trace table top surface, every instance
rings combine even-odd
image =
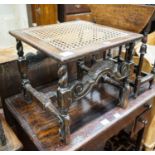
[[[82,99],[75,103],[70,107],[71,127],[71,142],[67,145],[62,144],[59,140],[59,135],[58,133],[59,129],[59,125],[57,119],[51,114],[44,111],[35,101],[31,104],[26,104],[21,95],[17,95],[6,100],[6,104],[9,110],[13,115],[20,125],[30,138],[38,149],[39,150],[79,150],[85,146],[89,146],[89,144],[94,144],[92,146],[99,145],[102,140],[102,144],[108,139],[110,138],[132,122],[142,111],[144,107],[143,105],[151,99],[155,97],[155,84],[152,89],[146,91],[140,95],[136,99],[130,98],[128,107],[125,109],[118,107],[115,102],[116,98],[111,96],[108,92],[116,94],[116,91],[110,87],[105,86],[103,87],[99,87],[95,88],[92,92]],[[50,87],[42,92],[48,92],[52,89]]]
[[[79,20],[81,21],[74,21],[56,24],[43,26],[35,27],[19,30],[10,31],[9,33],[17,39],[22,41],[43,52],[50,56],[56,60],[61,62],[65,62],[85,56],[89,54],[93,54],[98,51],[104,50],[136,40],[141,39],[143,36],[140,34],[130,32],[117,29],[89,22],[83,21]]]

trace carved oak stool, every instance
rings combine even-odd
[[[64,23],[45,26],[30,28],[22,30],[11,31],[10,34],[16,38],[17,42],[17,49],[19,58],[18,62],[22,80],[21,82],[23,90],[23,95],[25,100],[30,104],[35,98],[41,106],[45,109],[53,114],[58,118],[60,126],[60,139],[64,141],[67,144],[70,140],[70,117],[68,111],[71,104],[75,101],[80,99],[88,94],[92,90],[93,86],[97,85],[100,80],[104,83],[107,83],[117,87],[119,92],[118,103],[123,108],[127,106],[128,102],[130,69],[133,64],[132,60],[133,52],[135,41],[142,39],[143,35],[120,30],[109,27],[103,26],[88,22],[82,21],[75,21],[73,22],[68,22]],[[32,87],[29,80],[27,76],[27,62],[23,50],[22,42],[26,43],[49,56],[58,62],[59,66],[58,73],[57,73],[59,78],[58,82],[58,86],[56,90],[51,92],[50,96],[44,93],[38,91]],[[120,59],[118,56],[118,61],[114,60],[111,56],[110,50],[114,47],[120,47],[120,52],[123,45],[127,46],[126,47],[126,55],[124,61],[120,61]],[[68,63],[73,61],[77,61],[77,78],[74,80],[70,80],[68,76]],[[101,53],[105,53],[102,51],[109,51],[108,57],[104,59],[103,58],[97,59],[95,54]],[[91,66],[87,66],[84,59],[88,55],[92,57]]]

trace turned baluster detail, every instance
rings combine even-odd
[[[119,63],[121,60],[122,48],[122,46],[119,46],[118,54],[118,58],[117,59]]]
[[[126,106],[127,108],[128,102],[129,90],[130,88],[128,80],[130,76],[130,70],[131,66],[133,63],[132,64],[133,53],[134,45],[136,44],[132,43],[130,43],[126,45],[126,48],[125,61],[128,67],[128,70],[126,67],[126,72],[128,73],[126,77],[124,78],[122,82],[123,82],[122,89],[120,91],[119,96],[120,106],[125,108]]]
[[[96,63],[96,59],[97,60],[95,55],[92,55],[91,63],[92,65]]]
[[[26,83],[30,83],[30,81],[29,81],[27,76],[28,72],[28,65],[25,57],[24,54],[22,42],[19,40],[17,40],[17,44],[16,46],[18,57],[18,68],[21,76],[22,90],[23,91],[24,99],[26,99],[27,102],[31,102],[31,95],[28,93],[26,91],[24,87],[24,86]]]
[[[59,78],[58,84],[60,88],[66,88],[68,85],[68,77],[67,66],[65,65],[60,65],[58,72],[58,76]]]
[[[18,57],[18,65],[21,76],[22,79],[25,79],[26,77],[26,69],[27,71],[26,66],[26,60],[24,56],[23,46],[21,42],[22,41],[17,40],[17,45],[16,46]]]
[[[106,58],[106,51],[104,51],[103,54],[103,60],[107,59]]]
[[[84,60],[80,59],[77,61],[77,76],[78,80],[82,79],[83,75],[83,70],[81,66],[84,66]]]
[[[146,55],[147,47],[146,43],[147,41],[147,37],[146,34],[142,40],[142,44],[140,50],[140,56],[138,66],[136,73],[136,77],[134,91],[134,96],[137,97],[139,89],[140,89],[141,79],[142,79],[141,75],[144,58],[145,53]]]
[[[61,112],[61,116],[63,120],[62,124],[61,122],[60,131],[60,135],[62,140],[67,144],[69,143],[70,139],[70,117],[68,113],[69,107],[71,103],[71,93],[69,89],[68,88],[68,75],[67,66],[65,65],[60,65],[58,71],[58,75],[59,79],[58,84],[57,97],[59,108],[60,114]]]
[[[128,44],[127,43],[126,48],[125,61],[129,63],[132,63],[132,61],[134,53],[134,48],[135,44],[136,43],[132,42]]]
[[[111,49],[109,49],[107,54],[107,58],[109,59],[113,58],[112,57]]]

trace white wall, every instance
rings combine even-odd
[[[8,31],[11,30],[17,29],[24,28],[28,27],[28,20],[26,6],[25,4],[7,4],[0,4],[0,49],[6,48],[10,47],[15,46],[15,40],[12,36],[8,34]]]

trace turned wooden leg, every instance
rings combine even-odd
[[[107,58],[111,59],[112,57],[111,49],[109,49],[107,54]]]
[[[134,52],[134,48],[135,44],[136,43],[132,42],[128,44],[127,43],[126,48],[125,61],[129,63],[132,63]]]
[[[59,66],[58,75],[59,79],[58,84],[57,97],[59,108],[59,110],[61,114],[63,121],[60,128],[60,134],[63,141],[67,144],[70,142],[70,118],[68,113],[69,107],[70,105],[72,100],[71,99],[71,93],[69,89],[68,88],[68,77],[67,66],[65,65],[61,65]]]
[[[118,56],[117,61],[120,62],[121,62],[121,58],[122,50],[122,46],[119,46]]]
[[[132,63],[133,55],[133,51],[135,43],[128,43],[130,44],[126,45],[126,53],[125,58],[125,62],[124,66],[122,63],[122,67],[121,72],[123,72],[127,75],[126,76],[123,80],[123,82],[122,80],[123,84],[119,94],[119,102],[121,107],[126,108],[128,104],[128,100],[130,88],[128,80],[130,76],[130,69],[132,68],[133,62]]]
[[[142,76],[141,78],[142,67],[144,59],[144,55],[146,54],[147,47],[145,43],[143,42],[140,49],[140,57],[138,67],[136,74],[136,77],[134,89],[134,96],[137,97],[140,87],[141,83],[141,80]]]
[[[18,67],[21,77],[22,90],[24,97],[24,98],[27,102],[31,102],[32,101],[31,96],[28,92],[27,93],[24,87],[24,86],[26,83],[30,83],[30,81],[29,81],[27,76],[28,72],[28,65],[26,59],[24,55],[23,46],[21,41],[17,40],[17,43],[16,48],[18,52],[17,51],[18,57]]]
[[[77,76],[78,80],[81,80],[83,76],[83,69],[80,67],[84,65],[84,60],[80,59],[77,61]]]
[[[127,81],[127,79],[126,77],[123,81],[123,83],[122,87],[119,92],[119,104],[118,105],[123,108],[126,108],[128,105],[129,89],[130,89],[129,85]]]
[[[94,55],[92,55],[91,63],[92,65],[96,63],[96,56]]]
[[[16,46],[18,57],[18,64],[19,70],[22,80],[26,78],[26,70],[27,72],[26,65],[26,60],[24,56],[23,46],[21,42],[22,41],[17,40],[17,45]]]
[[[103,54],[103,60],[107,59],[106,58],[106,51],[104,51]]]

